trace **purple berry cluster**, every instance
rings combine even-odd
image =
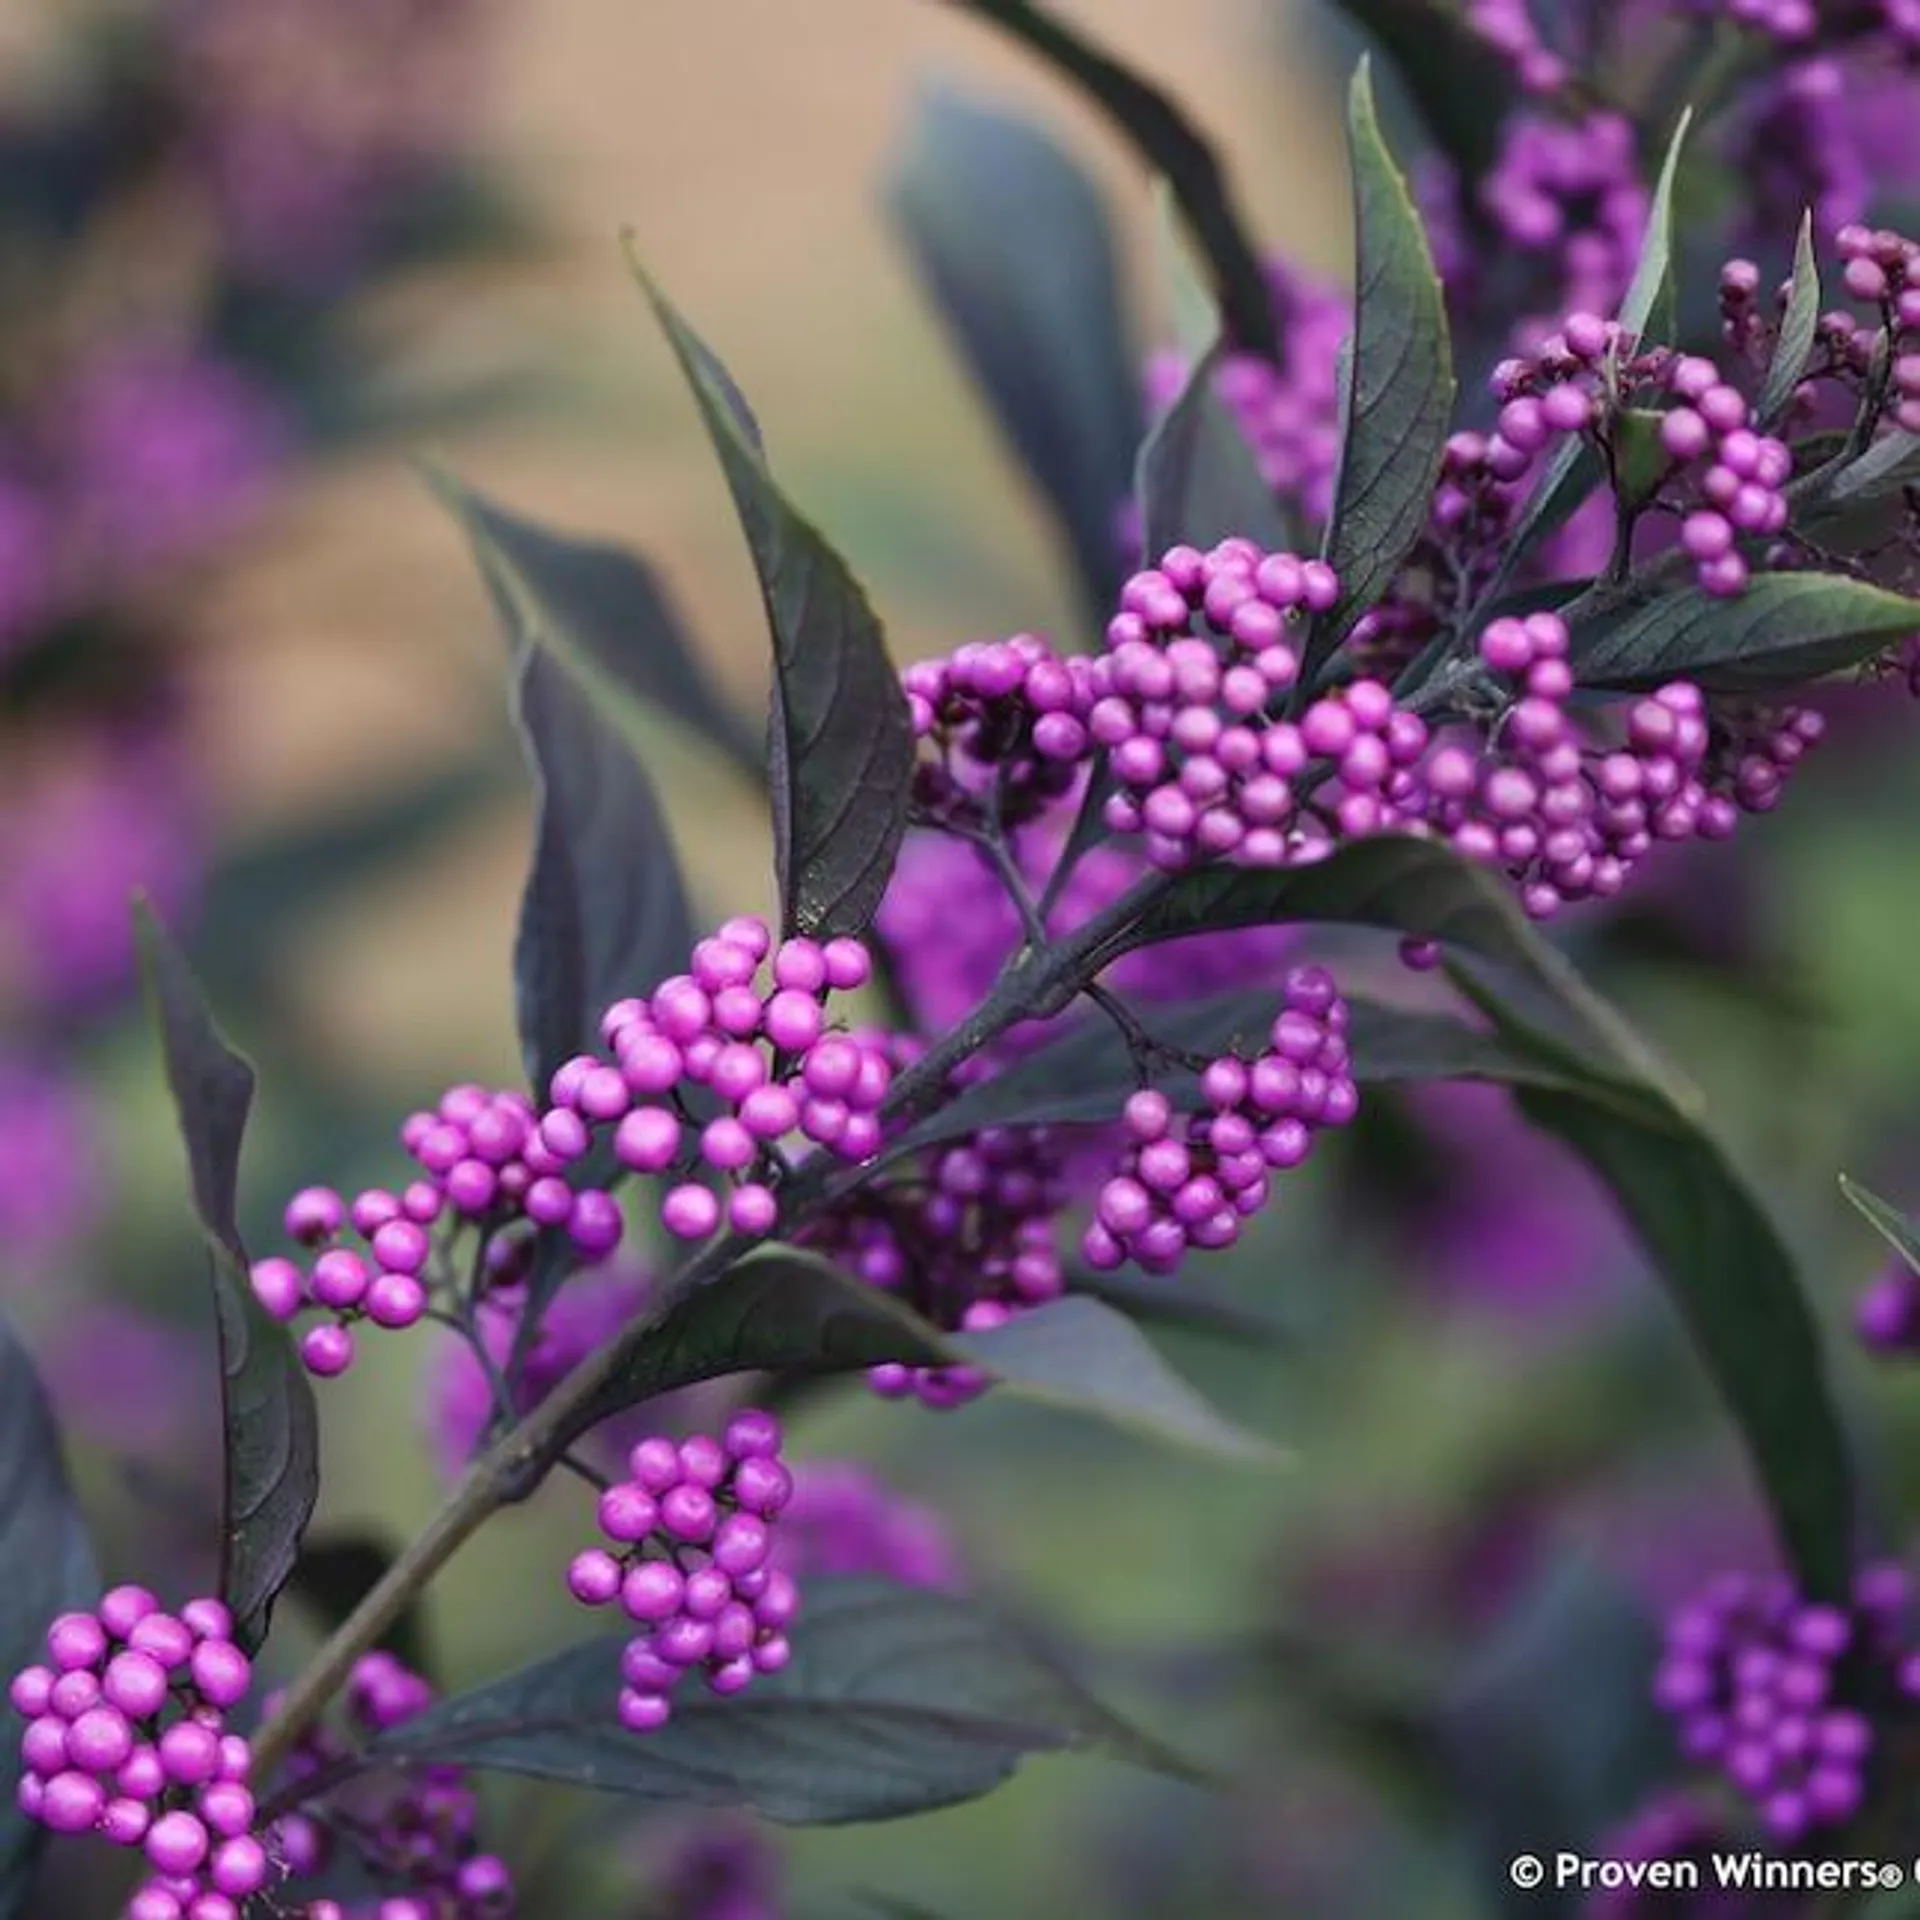
[[[1606,753],[1587,748],[1566,707],[1574,685],[1566,660],[1568,631],[1555,614],[1492,621],[1481,636],[1480,657],[1491,670],[1518,682],[1521,692],[1490,726],[1486,746],[1442,742],[1424,768],[1433,825],[1464,856],[1503,867],[1519,882],[1523,906],[1534,918],[1548,918],[1570,901],[1614,896],[1630,870],[1659,840],[1726,836],[1738,816],[1733,801],[1707,793],[1701,778],[1711,741],[1702,696],[1690,683],[1675,682],[1629,707],[1622,744]]]
[[[161,10],[181,98],[207,104],[184,130],[185,164],[243,275],[308,289],[365,268],[394,218],[444,171],[468,135],[453,102],[474,97],[474,27],[481,11],[467,0],[197,0]]]
[[[1674,1612],[1668,1624],[1665,1654],[1654,1683],[1655,1701],[1674,1718],[1686,1757],[1713,1764],[1755,1809],[1769,1837],[1782,1847],[1797,1844],[1815,1830],[1849,1821],[1862,1805],[1875,1736],[1871,1722],[1844,1699],[1840,1682],[1843,1661],[1897,1676],[1903,1687],[1920,1672],[1905,1650],[1910,1586],[1898,1567],[1879,1566],[1858,1574],[1850,1608],[1804,1602],[1785,1579],[1728,1574]]]
[[[963,1583],[961,1556],[945,1520],[935,1508],[895,1495],[871,1470],[850,1460],[803,1463],[794,1469],[792,1498],[782,1513],[773,1551],[774,1564],[795,1577],[877,1575],[904,1585],[953,1590]]]
[[[1283,260],[1269,259],[1263,267],[1278,330],[1272,353],[1233,351],[1222,356],[1215,377],[1215,391],[1251,451],[1260,474],[1274,494],[1295,504],[1306,521],[1321,528],[1331,516],[1340,442],[1339,350],[1352,325],[1352,304],[1346,294],[1301,274]],[[1147,410],[1156,417],[1169,410],[1184,390],[1192,365],[1186,354],[1163,350],[1149,358],[1146,376]],[[1128,552],[1140,551],[1136,514],[1126,544]]]
[[[1736,543],[1743,538],[1776,536],[1786,525],[1787,504],[1782,491],[1793,470],[1792,454],[1782,441],[1754,430],[1749,402],[1709,359],[1658,348],[1635,352],[1617,325],[1584,310],[1572,312],[1533,357],[1503,360],[1492,378],[1502,405],[1498,429],[1505,442],[1538,459],[1556,434],[1587,429],[1608,432],[1619,408],[1671,400],[1659,423],[1659,441],[1668,462],[1651,499],[1683,517],[1680,536],[1701,587],[1713,595],[1736,596],[1747,584],[1749,568]],[[1604,410],[1598,396],[1604,388],[1613,397]]]
[[[703,1240],[724,1222],[739,1232],[767,1234],[779,1209],[771,1181],[786,1164],[782,1144],[796,1134],[850,1162],[868,1158],[880,1142],[878,1110],[893,1077],[888,1046],[876,1037],[829,1027],[825,1003],[834,991],[858,988],[870,977],[869,954],[856,940],[773,942],[764,921],[740,917],[697,945],[689,972],[666,980],[647,1000],[624,1000],[608,1010],[601,1025],[614,1059],[577,1055],[555,1071],[544,1111],[525,1095],[462,1084],[403,1124],[400,1138],[422,1174],[398,1193],[370,1188],[348,1203],[332,1189],[314,1186],[296,1195],[285,1212],[287,1234],[317,1253],[307,1270],[285,1257],[263,1258],[252,1269],[254,1291],[271,1314],[286,1321],[309,1309],[327,1316],[302,1334],[299,1350],[310,1371],[330,1378],[351,1366],[358,1323],[404,1329],[427,1314],[435,1290],[453,1287],[451,1242],[464,1227],[480,1235],[488,1284],[507,1288],[523,1277],[535,1230],[564,1232],[584,1262],[604,1261],[622,1242],[624,1218],[610,1191],[569,1179],[606,1128],[616,1161],[635,1173],[678,1176],[662,1199],[660,1221],[676,1239]],[[697,1120],[690,1097],[695,1091],[720,1112]],[[701,1172],[725,1184],[724,1203]]]
[[[237,1920],[243,1905],[273,1877],[269,1856],[256,1834],[247,1740],[227,1730],[227,1718],[251,1686],[251,1663],[232,1638],[232,1617],[217,1599],[195,1599],[172,1615],[143,1587],[125,1586],[108,1591],[94,1611],[63,1614],[47,1629],[47,1663],[28,1667],[13,1678],[9,1699],[28,1724],[20,1743],[19,1807],[57,1834],[99,1833],[116,1846],[141,1850],[152,1874],[126,1908],[130,1920]]]
[[[274,1821],[263,1836],[267,1851],[282,1875],[310,1880],[348,1859],[388,1891],[375,1909],[380,1920],[503,1920],[513,1910],[513,1884],[505,1863],[477,1847],[477,1800],[458,1767],[432,1765],[403,1775],[356,1781],[351,1808],[317,1799]],[[415,1717],[434,1702],[431,1684],[387,1652],[372,1652],[356,1661],[342,1694],[342,1726],[309,1729],[288,1757],[285,1778],[292,1793],[309,1784],[323,1795],[329,1775],[349,1761],[363,1744]],[[353,1909],[323,1897],[299,1908],[304,1920],[349,1920]],[[266,1712],[277,1710],[278,1696],[268,1696]]]
[[[1525,0],[1468,0],[1465,19],[1479,36],[1508,60],[1525,90],[1536,95],[1554,93],[1567,82],[1567,65],[1543,43]]]
[[[900,674],[916,738],[931,750],[917,765],[913,797],[917,812],[926,822],[965,828],[990,820],[1000,828],[1015,826],[1045,812],[1078,783],[1088,748],[1086,720],[1096,695],[1093,664],[1083,656],[1058,657],[1044,639],[1029,633],[963,646],[946,657],[909,666]]]
[[[1119,790],[1106,802],[1105,821],[1115,833],[1143,833],[1147,860],[1168,871],[1208,857],[1276,867],[1287,859],[1286,827],[1295,807],[1292,781],[1308,758],[1294,729],[1267,728],[1264,710],[1295,684],[1301,663],[1293,632],[1301,615],[1333,606],[1339,583],[1325,563],[1260,552],[1251,542],[1231,539],[1209,553],[1178,546],[1126,582],[1107,632],[1102,695],[1090,715],[1090,732],[1108,753],[1108,768]]]
[[[1687,1920],[1749,1920],[1751,1909],[1745,1893],[1731,1892],[1722,1900],[1712,1877],[1711,1856],[1732,1846],[1734,1839],[1722,1810],[1696,1793],[1669,1793],[1652,1800],[1602,1839],[1594,1856],[1624,1865],[1660,1862],[1693,1862],[1702,1867],[1700,1903],[1688,1897]],[[1631,1884],[1593,1890],[1580,1907],[1580,1920],[1673,1920],[1675,1895],[1669,1890]]]
[[[1498,158],[1479,188],[1480,208],[1505,243],[1520,254],[1550,258],[1561,278],[1553,306],[1558,310],[1612,313],[1629,285],[1643,239],[1649,202],[1638,168],[1633,124],[1622,114],[1601,111],[1570,120],[1523,112],[1509,119]],[[1522,322],[1511,338],[1521,352],[1547,329],[1541,324]]]
[[[333,1189],[314,1186],[295,1194],[285,1210],[284,1225],[289,1237],[317,1251],[305,1272],[294,1260],[278,1256],[255,1261],[250,1274],[255,1295],[271,1315],[285,1322],[310,1309],[327,1316],[302,1332],[297,1346],[307,1368],[318,1377],[334,1377],[347,1371],[355,1356],[354,1326],[363,1321],[398,1331],[416,1324],[428,1310],[427,1270],[434,1251],[429,1229],[449,1204],[447,1187],[430,1179],[412,1183],[399,1196],[378,1188],[361,1192],[350,1205]],[[462,1112],[461,1094],[471,1091],[478,1101],[492,1099],[478,1088],[452,1090],[443,1103],[444,1110]],[[364,1251],[342,1241],[349,1229],[363,1243]],[[451,1135],[455,1122],[442,1120]]]
[[[837,1259],[868,1284],[896,1294],[942,1330],[980,1333],[1063,1294],[1066,1278],[1056,1245],[1056,1219],[1067,1198],[1061,1145],[1046,1128],[989,1129],[930,1150],[896,1176],[862,1190],[809,1226],[801,1241]],[[963,1364],[927,1367],[885,1362],[869,1370],[869,1385],[884,1398],[913,1397],[934,1410],[956,1407],[978,1396],[989,1384],[982,1370]]]
[[[654,1879],[658,1898],[645,1909],[660,1920],[785,1920],[789,1910],[785,1897],[782,1855],[750,1824],[737,1818],[707,1816],[676,1836]]]
[[[636,1734],[657,1729],[670,1718],[672,1694],[689,1672],[699,1668],[715,1695],[737,1694],[759,1674],[777,1672],[791,1659],[785,1629],[798,1612],[799,1594],[793,1576],[771,1563],[775,1520],[792,1496],[793,1478],[780,1460],[781,1428],[772,1414],[747,1408],[733,1417],[720,1440],[698,1434],[678,1444],[659,1436],[638,1443],[629,1458],[630,1479],[613,1484],[600,1497],[597,1522],[607,1545],[585,1549],[568,1567],[567,1583],[575,1598],[591,1608],[617,1603],[640,1630],[624,1651],[618,1713],[622,1724]]]
[[[1344,1038],[1348,1012],[1326,970],[1302,966],[1287,973],[1267,1050],[1248,1062],[1231,1053],[1209,1062],[1199,1078],[1205,1108],[1178,1130],[1172,1104],[1164,1093],[1146,1088],[1129,1098],[1123,1116],[1125,1142],[1118,1168],[1103,1186],[1082,1239],[1081,1254],[1093,1269],[1109,1272],[1130,1258],[1152,1274],[1176,1271],[1190,1246],[1220,1250],[1237,1242],[1243,1220],[1266,1204],[1270,1174],[1297,1166],[1309,1155],[1315,1132],[1351,1121],[1359,1102]]]
[[[606,1013],[601,1027],[617,1065],[584,1055],[561,1066],[552,1085],[554,1108],[541,1122],[540,1139],[563,1162],[585,1154],[595,1126],[612,1124],[615,1157],[638,1174],[680,1176],[661,1202],[661,1223],[675,1239],[703,1240],[723,1223],[741,1233],[768,1234],[777,1222],[778,1204],[771,1182],[785,1164],[781,1143],[797,1136],[851,1164],[870,1158],[881,1142],[880,1110],[894,1073],[885,1037],[829,1026],[826,1003],[834,992],[859,989],[871,976],[871,957],[858,940],[790,938],[775,945],[763,920],[737,917],[695,947],[689,973],[666,980],[647,1001],[621,1001]],[[702,1124],[694,1122],[682,1085],[716,1100],[724,1111]],[[717,1176],[726,1191],[725,1205],[712,1188],[693,1175]]]

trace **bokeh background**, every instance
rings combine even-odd
[[[169,6],[12,3],[0,17],[0,475],[65,456],[58,379],[113,350],[243,361],[271,404],[259,448],[222,442],[191,407],[146,418],[136,500],[245,495],[151,569],[93,531],[0,651],[0,1194],[0,1296],[43,1361],[111,1572],[202,1580],[215,1465],[208,1325],[164,1094],[125,966],[125,889],[153,886],[263,1078],[246,1179],[256,1231],[296,1184],[391,1178],[397,1120],[454,1080],[515,1080],[507,965],[530,820],[489,611],[460,539],[412,465],[425,452],[543,522],[638,545],[669,579],[726,687],[749,707],[764,698],[765,628],[734,520],[694,414],[619,257],[622,228],[752,396],[779,472],[866,579],[902,658],[1073,618],[1067,573],[1021,476],[984,421],[881,216],[880,183],[932,76],[1031,111],[1096,174],[1122,236],[1139,344],[1164,336],[1147,182],[1087,110],[953,10],[901,0],[630,5],[606,0],[270,0],[251,31],[186,58]],[[1194,1752],[1233,1757],[1245,1797],[1221,1809],[1093,1760],[1037,1763],[984,1804],[883,1828],[779,1836],[791,1912],[970,1915],[1487,1912],[1472,1780],[1518,1770],[1548,1797],[1595,1792],[1536,1743],[1562,1703],[1564,1637],[1592,1650],[1609,1753],[1637,1741],[1634,1620],[1704,1571],[1765,1559],[1755,1506],[1672,1320],[1581,1174],[1480,1094],[1380,1103],[1353,1143],[1324,1155],[1213,1282],[1274,1322],[1271,1345],[1168,1336],[1174,1361],[1297,1456],[1285,1475],[1244,1474],[993,1401],[953,1416],[881,1407],[850,1386],[799,1418],[802,1452],[864,1457],[947,1513],[977,1577],[1083,1644],[1093,1681]],[[1846,1167],[1898,1197],[1920,1191],[1920,892],[1911,885],[1909,703],[1888,692],[1850,700],[1842,738],[1735,851],[1680,864],[1634,917],[1577,936],[1598,977],[1709,1091],[1715,1123],[1800,1246],[1893,1507],[1916,1421],[1847,1351],[1845,1321],[1877,1257],[1834,1186]],[[1110,0],[1060,7],[1182,96],[1220,141],[1262,241],[1332,279],[1346,272],[1346,193],[1328,43],[1301,9],[1262,0]],[[561,1483],[468,1549],[434,1592],[429,1630],[447,1682],[498,1671],[584,1624],[559,1582],[588,1515],[580,1489]],[[442,1486],[420,1413],[431,1333],[374,1341],[350,1378],[325,1388],[325,1532],[404,1539]],[[661,1915],[668,1827],[623,1807],[510,1788],[491,1809],[539,1914]],[[664,743],[659,771],[698,902],[715,915],[766,906],[771,886],[757,806],[699,749]],[[303,141],[380,147],[380,166],[328,204]],[[100,129],[134,184],[96,201],[88,156],[43,128]],[[0,523],[0,598],[65,536]],[[142,119],[156,87],[190,126],[176,151]],[[1439,1693],[1457,1736],[1435,1742],[1412,1706]],[[312,1624],[288,1605],[277,1654],[291,1662]],[[79,1880],[56,1880],[47,1913],[85,1912]],[[279,353],[318,329],[325,354]]]

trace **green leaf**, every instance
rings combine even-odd
[[[1788,301],[1780,322],[1776,343],[1758,402],[1757,415],[1761,427],[1770,429],[1788,407],[1808,363],[1816,339],[1822,291],[1813,239],[1812,215],[1810,210],[1803,217],[1798,233]]]
[[[711,741],[757,785],[764,779],[762,746],[755,733],[718,692],[662,583],[643,560],[619,547],[554,533],[494,503],[443,471],[429,469],[428,484],[463,527],[509,632],[550,647],[603,699],[610,715],[625,711],[624,732],[642,731],[633,709],[656,709]]]
[[[1626,690],[1655,687],[1677,676],[1695,680],[1711,691],[1750,692],[1800,684],[1865,660],[1920,628],[1920,602],[1844,575],[1806,572],[1762,572],[1738,596],[1718,597],[1689,585],[1596,620],[1575,620],[1570,658],[1581,686]]]
[[[1502,559],[1482,593],[1476,614],[1498,598],[1519,559],[1545,534],[1566,521],[1602,478],[1601,468],[1582,435],[1562,438],[1506,543]],[[1646,335],[1671,281],[1673,192],[1681,155],[1692,117],[1690,109],[1680,116],[1656,181],[1638,263],[1618,316],[1623,333],[1637,338]]]
[[[530,1084],[541,1095],[561,1062],[598,1045],[600,1016],[619,998],[649,994],[664,979],[685,969],[694,943],[693,921],[668,824],[653,787],[630,745],[598,713],[589,693],[554,656],[522,635],[515,645],[515,708],[536,790],[534,852],[522,899],[514,953],[515,994],[520,1036]]]
[[[189,1167],[195,1210],[208,1245],[221,1370],[224,1449],[221,1591],[245,1643],[259,1644],[274,1600],[290,1573],[319,1491],[317,1413],[311,1386],[284,1329],[259,1306],[249,1279],[249,1262],[236,1225],[237,1181],[243,1134],[255,1084],[253,1070],[221,1037],[188,965],[144,899],[136,908],[136,926],[147,990],[162,1042],[166,1071]]]
[[[591,1641],[429,1709],[373,1742],[371,1754],[423,1765],[439,1761],[569,1783],[664,1804],[744,1807],[786,1824],[835,1824],[900,1817],[979,1798],[1009,1778],[1030,1754],[1098,1750],[1190,1780],[1192,1769],[1109,1714],[979,1601],[866,1579],[807,1581],[787,1667],[727,1700],[688,1688],[664,1729],[636,1738],[614,1716],[625,1634]]]
[[[768,469],[756,421],[725,368],[656,288],[629,247],[629,262],[675,352],[719,457],[758,574],[772,638],[775,665],[769,763],[776,856],[785,931],[824,938],[864,931],[887,885],[905,826],[915,750],[907,705],[877,617],[842,558],[791,506]]]
[[[1654,409],[1634,408],[1625,410],[1615,419],[1614,476],[1618,500],[1630,511],[1637,511],[1650,504],[1674,463],[1660,439],[1664,413]]]
[[[1167,93],[1143,79],[1046,11],[1023,0],[949,0],[952,4],[1005,30],[1083,92],[1120,129],[1152,171],[1164,176],[1206,261],[1229,340],[1237,347],[1270,356],[1279,336],[1270,293],[1257,250],[1250,241],[1214,148]]]
[[[1672,215],[1674,191],[1680,160],[1693,117],[1691,108],[1681,113],[1665,153],[1650,204],[1648,220],[1635,273],[1623,298],[1618,318],[1624,334],[1640,339],[1649,338],[1672,283]]]
[[[639,1345],[619,1374],[552,1440],[551,1455],[608,1417],[676,1388],[740,1372],[840,1374],[894,1361],[919,1366],[973,1365],[986,1370],[1007,1392],[1083,1412],[1217,1455],[1257,1463],[1275,1458],[1267,1443],[1229,1424],[1166,1365],[1126,1318],[1088,1298],[1063,1298],[990,1332],[945,1335],[903,1306],[802,1249],[774,1246],[756,1251],[710,1283],[677,1300]]]
[[[1302,685],[1307,686],[1361,612],[1375,603],[1426,525],[1451,419],[1456,388],[1443,295],[1422,225],[1405,180],[1380,136],[1367,62],[1362,61],[1351,83],[1348,106],[1349,143],[1354,183],[1356,270],[1355,322],[1343,399],[1343,444],[1324,556],[1340,577],[1341,597],[1334,607],[1314,621],[1303,664]]]
[[[99,1596],[99,1576],[87,1530],[68,1483],[58,1430],[34,1365],[4,1313],[0,1313],[0,1564],[7,1572],[0,1594],[0,1666],[9,1678],[25,1667],[46,1661],[46,1627],[61,1613],[91,1606]],[[21,1772],[16,1720],[0,1743],[0,1920],[12,1920],[26,1911],[39,1850],[48,1830],[19,1810],[14,1794]]]
[[[1823,1599],[1844,1599],[1851,1576],[1854,1506],[1850,1467],[1826,1372],[1820,1332],[1805,1299],[1792,1259],[1759,1204],[1713,1140],[1674,1113],[1656,1126],[1559,1091],[1534,1086],[1516,1094],[1526,1117],[1573,1148],[1610,1187],[1661,1278],[1704,1365],[1742,1435],[1771,1508],[1785,1555],[1809,1593]]]
[[[1836,508],[1860,504],[1898,492],[1920,480],[1920,436],[1898,428],[1879,437],[1857,458],[1839,469],[1823,492],[1824,503]]]
[[[1903,1214],[1862,1184],[1843,1174],[1839,1181],[1843,1194],[1893,1250],[1915,1273],[1920,1274],[1920,1230]]]
[[[1126,495],[1142,425],[1137,355],[1126,331],[1116,244],[1099,190],[1070,155],[1038,125],[938,86],[921,93],[907,149],[889,175],[887,206],[936,309],[1000,428],[1053,513],[1071,549],[1090,613],[1103,623],[1125,568],[1114,516]]]
[[[329,1632],[343,1623],[388,1572],[396,1556],[392,1547],[372,1530],[345,1530],[306,1540],[286,1585],[286,1593],[309,1609],[317,1625]],[[377,1646],[391,1653],[414,1673],[430,1672],[424,1623],[418,1603],[409,1606],[381,1636]]]
[[[1383,53],[1433,140],[1461,175],[1463,205],[1476,206],[1475,186],[1498,158],[1503,123],[1518,97],[1516,80],[1504,59],[1453,10],[1428,0],[1331,0],[1333,4]]]
[[[1235,534],[1250,539],[1267,551],[1292,549],[1299,539],[1261,475],[1247,441],[1214,386],[1223,348],[1218,342],[1195,363],[1175,404],[1154,423],[1140,449],[1135,490],[1142,518],[1144,555],[1151,561],[1176,544],[1187,543],[1204,550]]]

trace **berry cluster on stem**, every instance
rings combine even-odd
[[[653,1436],[632,1449],[629,1478],[609,1486],[600,1497],[597,1520],[606,1545],[586,1549],[571,1562],[566,1579],[575,1599],[592,1608],[616,1603],[640,1630],[625,1649],[617,1709],[621,1724],[637,1734],[659,1728],[671,1717],[673,1692],[696,1669],[717,1696],[738,1693],[759,1674],[778,1672],[792,1656],[785,1631],[800,1607],[798,1588],[790,1573],[771,1563],[774,1522],[793,1494],[793,1478],[779,1458],[782,1434],[774,1415],[748,1408],[730,1420],[721,1439],[696,1435],[679,1444]]]

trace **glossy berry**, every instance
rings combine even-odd
[[[790,1576],[767,1568],[777,1532],[772,1522],[791,1490],[791,1479],[778,1457],[782,1432],[774,1415],[750,1408],[735,1415],[721,1438],[696,1435],[678,1444],[658,1436],[638,1442],[628,1459],[631,1476],[602,1494],[597,1514],[604,1543],[578,1554],[567,1572],[569,1589],[584,1605],[601,1606],[615,1599],[640,1631],[626,1649],[616,1715],[629,1731],[650,1732],[671,1717],[670,1697],[687,1671],[702,1670],[711,1690],[723,1695],[738,1691],[759,1670],[771,1671],[785,1660],[783,1630],[795,1611],[798,1597]]]

